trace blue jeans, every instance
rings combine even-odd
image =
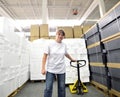
[[[58,97],[66,97],[65,83],[65,73],[63,74],[55,74],[48,72],[47,71],[46,78],[46,88],[44,92],[44,97],[52,97],[53,84],[55,77],[55,75],[57,75],[58,87]]]

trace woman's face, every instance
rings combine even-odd
[[[64,36],[61,32],[57,32],[56,35],[56,41],[60,43],[64,38]]]

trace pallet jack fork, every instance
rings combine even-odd
[[[73,63],[73,61],[70,62],[70,65],[73,67],[77,68],[78,80],[76,80],[76,81],[73,85],[69,85],[70,91],[72,94],[77,93],[78,95],[82,94],[81,95],[88,92],[88,90],[86,86],[81,82],[80,77],[80,68],[86,65],[86,61],[84,60],[77,60],[77,66],[75,66],[71,63]]]

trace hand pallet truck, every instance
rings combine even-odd
[[[73,85],[69,85],[70,91],[72,94],[77,93],[79,96],[80,94],[83,95],[83,93],[87,93],[88,91],[87,87],[81,82],[80,77],[80,68],[86,65],[86,61],[84,60],[77,60],[76,64],[77,62],[77,66],[76,66],[72,64],[74,61],[71,61],[70,64],[71,66],[77,68],[78,80],[76,80],[76,81]]]

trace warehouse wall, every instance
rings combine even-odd
[[[98,22],[86,32],[85,35],[84,35],[87,41],[86,42],[88,50],[89,59],[90,63],[91,75],[91,79],[93,82],[97,82],[98,84],[102,86],[102,85],[106,87],[112,92],[117,93],[114,95],[119,95],[120,89],[120,69],[120,2],[112,8],[104,17],[99,20],[99,22]]]

